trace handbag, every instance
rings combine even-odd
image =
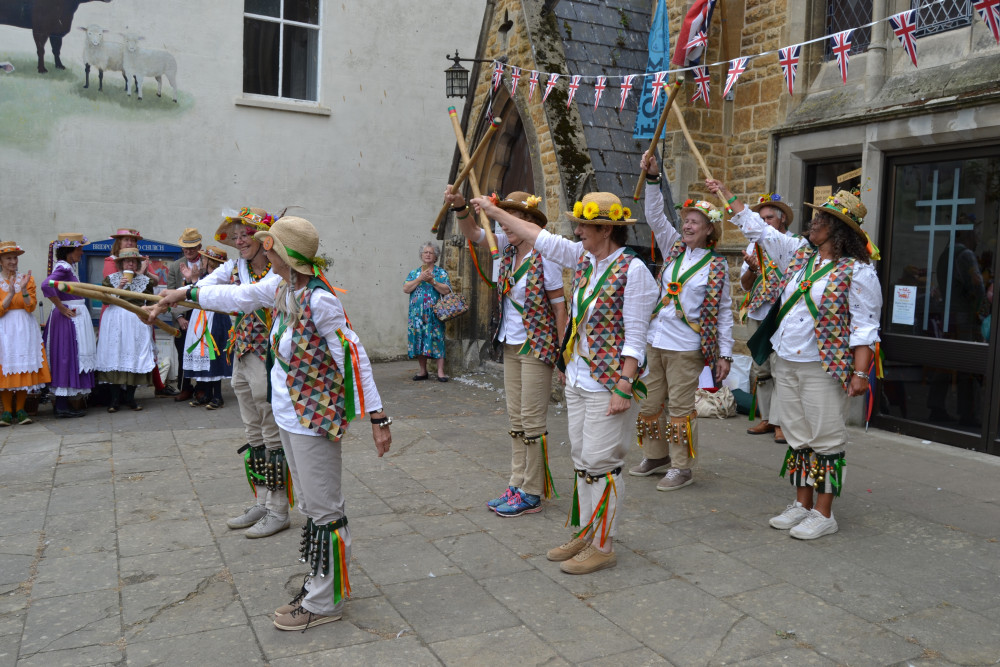
[[[442,322],[450,320],[466,312],[470,308],[461,293],[452,292],[441,297],[438,302],[434,305],[433,310],[435,314]]]
[[[729,387],[724,386],[713,392],[703,389],[696,390],[696,396],[695,405],[698,417],[724,419],[736,415],[736,402],[733,394]]]

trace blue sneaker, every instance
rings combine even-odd
[[[503,505],[515,495],[517,488],[512,486],[507,488],[503,494],[499,497],[488,501],[487,503],[489,510],[495,511],[499,506]]]
[[[541,512],[540,496],[528,494],[518,489],[516,493],[504,504],[497,507],[495,511],[499,516],[508,517],[515,517],[523,514]]]

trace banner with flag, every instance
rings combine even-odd
[[[648,40],[648,56],[646,72],[652,73],[668,69],[670,55],[668,18],[665,0],[658,0]],[[635,121],[633,137],[639,139],[652,139],[659,117],[659,113],[654,104],[653,77],[646,76],[642,79],[637,116]]]
[[[916,23],[915,18],[916,10],[910,9],[894,15],[889,18],[890,25],[895,35],[899,40],[914,66],[917,67],[917,49],[916,40],[914,34],[916,30]]]
[[[676,46],[671,63],[678,67],[688,67],[700,64],[700,60],[706,49],[711,20],[717,0],[695,0],[684,19],[676,41]]]

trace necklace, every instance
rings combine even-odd
[[[259,274],[254,271],[252,264],[248,263],[248,270],[254,283],[261,280],[271,269],[272,265],[269,260],[268,262],[261,272]]]

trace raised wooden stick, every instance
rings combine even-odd
[[[458,118],[456,109],[453,107],[449,107],[449,114],[456,137],[461,156],[467,165],[472,164],[471,160]],[[480,224],[485,232],[487,242],[494,260],[499,259],[499,253],[495,236],[492,231],[489,218],[480,210],[479,217]],[[469,180],[473,197],[482,197],[477,176],[475,170],[469,170]]]
[[[700,152],[697,148],[693,139],[689,132],[680,109],[674,107],[674,112],[681,130],[691,150],[699,164],[706,178],[714,180],[706,162]],[[728,204],[720,191],[718,196],[722,204],[723,209],[727,208]]]
[[[682,85],[682,82],[679,77],[674,83],[669,93],[649,147],[644,155],[652,155],[660,139],[667,117],[675,99]],[[638,201],[642,193],[647,173],[645,169],[642,169],[633,196],[634,201]]]
[[[144,322],[148,321],[149,314],[145,310],[114,295],[86,289],[93,286],[83,283],[55,281],[50,281],[53,287],[68,293],[96,300],[106,304],[118,306],[134,314]],[[180,337],[181,333],[178,329],[168,325],[157,319],[152,324],[174,337]]]

